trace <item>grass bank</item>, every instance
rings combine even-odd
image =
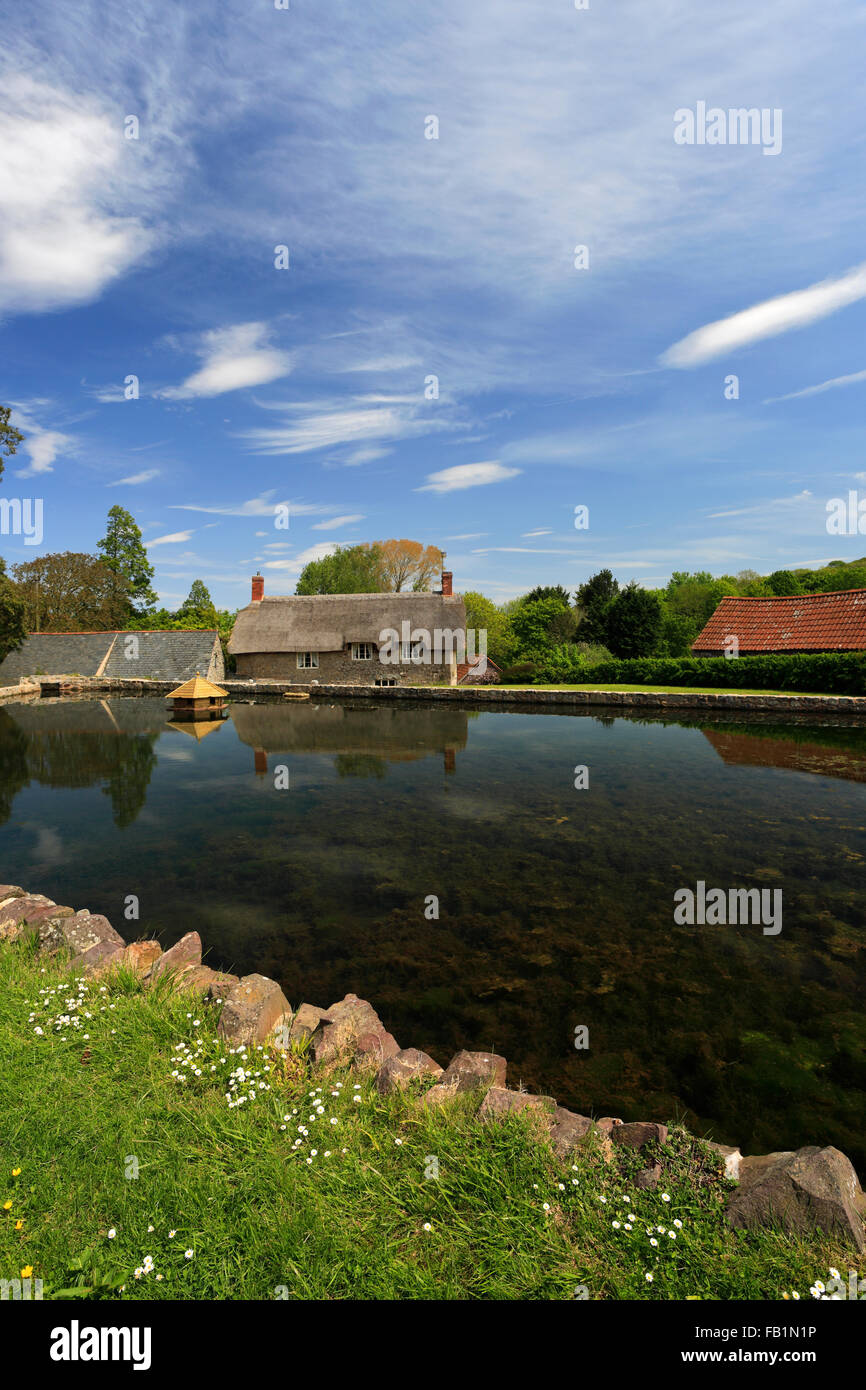
[[[716,1154],[677,1126],[657,1155],[664,1173],[656,1193],[637,1189],[633,1180],[643,1161],[631,1151],[586,1148],[570,1164],[558,1161],[524,1114],[493,1125],[476,1120],[479,1097],[460,1098],[446,1111],[422,1107],[419,1089],[380,1098],[369,1075],[347,1068],[315,1076],[304,1053],[232,1052],[215,1036],[215,1018],[193,994],[172,995],[163,985],[145,993],[131,974],[101,983],[77,981],[26,946],[5,944],[0,956],[0,1278],[42,1278],[45,1298],[195,1299],[623,1299],[778,1299],[794,1291],[807,1299],[812,1281],[851,1267],[848,1252],[822,1237],[807,1242],[776,1231],[731,1232],[724,1221],[725,1180]]]
[[[614,694],[618,692],[639,692],[673,694],[696,694],[748,696],[772,696],[795,700],[802,697],[835,698],[826,692],[739,688],[707,686],[665,685],[616,683],[552,684],[535,684],[531,685],[507,684],[503,682],[502,689],[522,689],[605,692]]]

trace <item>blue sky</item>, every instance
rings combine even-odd
[[[209,0],[203,4],[143,0],[19,7],[2,0],[4,50],[0,110],[0,402],[13,403],[28,444],[7,464],[0,495],[44,498],[43,546],[0,536],[8,564],[46,550],[94,549],[113,502],[130,508],[145,533],[162,601],[174,607],[200,577],[222,607],[244,604],[257,567],[270,593],[292,593],[301,564],[335,544],[403,535],[445,548],[456,585],[505,600],[541,581],[575,586],[600,567],[657,586],[675,569],[767,570],[866,554],[865,538],[827,536],[826,501],[866,485],[862,422],[866,386],[862,80],[866,10],[851,0],[778,0],[770,7],[589,0],[438,0],[435,5],[337,0]],[[677,144],[675,112],[698,105],[782,112],[778,153],[756,144]],[[291,506],[289,531],[274,527],[278,502]],[[574,530],[574,510],[589,507],[589,529]],[[124,399],[124,380],[138,377],[139,399]],[[739,377],[739,398],[725,399],[727,376]],[[288,246],[288,269],[274,266],[277,246]],[[588,268],[575,267],[575,246],[587,247]]]

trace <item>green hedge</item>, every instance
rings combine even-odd
[[[764,689],[854,695],[866,695],[866,653],[774,654],[726,659],[721,657],[691,658],[641,658],[604,661],[589,668],[575,662],[569,675],[564,674],[565,663],[559,651],[555,659],[537,664],[534,681],[546,684],[568,679],[577,683],[590,681],[608,684],[637,684],[724,687],[734,689]]]

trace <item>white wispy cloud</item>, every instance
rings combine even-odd
[[[118,486],[133,486],[145,484],[151,481],[160,475],[160,469],[149,469],[120,479],[114,482],[105,485],[111,487]]]
[[[264,322],[249,322],[204,332],[195,349],[203,364],[178,387],[163,388],[154,394],[164,399],[186,399],[194,397],[212,397],[243,388],[263,385],[289,375],[292,367],[292,356],[272,347],[269,342],[270,327]]]
[[[195,532],[192,530],[186,530],[164,535],[145,542],[146,547],[149,549],[159,545],[180,543],[188,541]]]
[[[659,359],[664,365],[676,367],[693,367],[732,351],[758,341],[806,326],[866,297],[866,262],[838,278],[824,280],[806,288],[772,298],[694,331],[667,349]]]
[[[486,461],[470,464],[458,465],[429,474],[427,483],[414,491],[431,491],[442,493],[501,482],[518,475],[521,470],[507,467],[498,461]]]
[[[290,515],[302,515],[325,514],[339,509],[334,506],[291,501],[287,499],[275,500],[275,490],[269,490],[256,497],[240,503],[218,504],[169,504],[169,509],[188,510],[210,514],[235,517],[275,517],[277,508],[288,507]]]
[[[291,573],[298,573],[309,562],[319,560],[334,553],[338,548],[335,543],[318,543],[306,549],[291,559],[285,559],[265,561],[262,567],[269,570],[285,571]]]
[[[521,533],[522,538],[534,538],[552,534],[551,529],[537,529],[525,533]]]
[[[346,515],[338,516],[328,520],[313,524],[310,529],[317,530],[330,530],[350,524],[359,522],[364,519],[364,514],[348,514]]]
[[[3,190],[3,215],[0,221],[0,308],[30,311],[52,309],[87,302],[144,256],[155,239],[134,208],[143,195],[142,175],[148,160],[146,152],[138,163],[131,159],[116,112],[109,114],[96,99],[7,70],[3,80],[3,108],[0,112],[0,186]]]
[[[381,456],[381,450],[374,441],[394,441],[416,437],[433,432],[456,428],[455,422],[445,412],[423,409],[420,392],[415,395],[366,395],[345,400],[267,404],[266,409],[284,411],[285,419],[277,425],[251,428],[241,434],[254,452],[264,454],[298,454],[350,445],[362,445],[346,462],[359,463]]]
[[[838,377],[781,396],[766,398],[762,404],[778,403],[783,401],[812,396],[837,388],[866,381],[866,370]]]
[[[31,414],[32,406],[18,406],[11,411],[10,423],[26,435],[19,447],[19,452],[28,456],[30,461],[27,467],[15,470],[15,475],[22,478],[51,472],[58,456],[73,448],[75,443],[72,437],[58,430],[42,427]]]

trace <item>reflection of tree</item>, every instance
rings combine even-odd
[[[386,773],[386,764],[383,758],[370,754],[338,754],[335,758],[335,767],[339,777],[368,777],[383,778]]]
[[[100,732],[57,729],[26,733],[5,711],[0,711],[0,823],[8,819],[15,795],[32,779],[47,787],[82,788],[102,782],[104,791],[111,799],[114,822],[121,829],[133,822],[144,804],[148,785],[157,760],[153,747],[159,732],[130,735],[112,731]]]
[[[6,711],[0,710],[0,825],[9,819],[15,797],[28,784],[27,739],[15,722],[10,717]]]
[[[153,747],[154,737],[140,736],[116,740],[120,756],[115,758],[108,782],[102,791],[111,797],[114,823],[121,829],[133,823],[145,803],[148,785],[157,760]]]

